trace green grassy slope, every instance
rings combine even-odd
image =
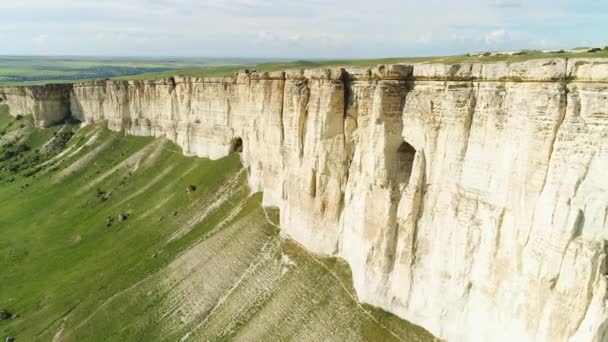
[[[0,141],[0,160],[11,150],[14,154],[0,163],[0,309],[10,311],[16,317],[0,322],[0,337],[13,336],[19,341],[230,341],[420,341],[433,340],[428,333],[392,315],[355,302],[349,268],[342,261],[314,256],[281,237],[274,223],[278,221],[278,211],[261,208],[259,195],[250,196],[239,157],[235,154],[216,161],[184,156],[176,145],[162,139],[131,137],[107,130],[103,125],[64,125],[45,130],[34,128],[27,117],[18,121],[9,117],[5,107],[0,106],[0,130],[6,130]],[[187,192],[188,185],[196,185],[195,192]]]

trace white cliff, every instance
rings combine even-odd
[[[608,341],[608,261],[608,176],[608,60],[543,59],[520,63],[395,65],[371,69],[336,69],[271,73],[243,73],[227,78],[175,78],[159,81],[104,81],[73,84],[69,97],[72,116],[89,123],[107,119],[109,128],[137,135],[166,136],[183,147],[185,153],[212,158],[223,157],[243,141],[242,161],[248,167],[251,190],[264,192],[264,204],[279,207],[282,231],[311,250],[344,258],[352,268],[354,283],[360,300],[384,308],[428,329],[436,335],[454,341]],[[0,95],[14,112],[30,110],[19,97],[0,90]]]
[[[60,122],[70,115],[69,100],[71,84],[58,84],[56,85],[35,86],[23,87],[18,86],[10,87],[0,87],[0,104],[6,103],[10,105],[11,112],[14,114],[32,114],[37,125],[41,127],[48,127]]]

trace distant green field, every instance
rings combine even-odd
[[[167,71],[174,73],[179,70],[186,69],[206,67],[231,66],[243,66],[260,63],[260,60],[248,59],[221,59],[199,58],[132,58],[54,57],[0,56],[0,83],[22,84],[43,83],[62,83],[83,80],[109,78],[121,76],[131,76],[144,73],[163,72]]]
[[[62,83],[99,79],[140,80],[161,79],[178,75],[196,77],[229,76],[244,69],[263,71],[276,71],[294,69],[307,69],[329,67],[369,67],[381,64],[436,62],[451,64],[458,63],[479,63],[506,62],[511,63],[543,58],[608,58],[608,47],[596,52],[556,52],[524,51],[515,55],[504,54],[488,55],[468,55],[390,58],[355,60],[351,59],[337,60],[325,60],[270,62],[257,59],[198,59],[177,58],[173,59],[161,58],[131,58],[29,57],[0,57],[0,84],[29,84]]]
[[[462,55],[439,57],[422,57],[394,58],[359,60],[302,61],[275,63],[266,63],[250,66],[247,68],[259,71],[277,71],[295,69],[307,69],[333,67],[370,67],[383,64],[414,63],[432,62],[452,64],[457,63],[482,63],[505,62],[512,63],[535,59],[548,58],[608,58],[608,49],[603,49],[605,50],[593,53],[575,53],[571,52],[557,53],[549,53],[537,51],[529,51],[519,55],[508,55],[504,54],[493,56],[478,56]],[[114,79],[133,80],[146,80],[167,78],[175,75],[197,77],[229,76],[245,68],[242,66],[222,66],[220,67],[210,67],[187,69],[176,71],[169,71],[148,73],[132,76],[127,76],[117,77]]]
[[[11,335],[18,341],[273,341],[430,341],[434,338],[424,330],[381,310],[357,303],[349,268],[343,261],[315,256],[280,235],[276,227],[279,211],[261,207],[261,194],[250,195],[245,173],[237,153],[216,161],[182,155],[180,148],[167,140],[147,137],[126,137],[122,132],[111,132],[102,124],[87,125],[65,124],[46,129],[34,128],[30,116],[18,119],[8,116],[7,106],[0,106],[0,294],[0,310],[13,314],[12,319],[0,320],[0,341]]]

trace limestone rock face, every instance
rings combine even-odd
[[[359,298],[423,326],[440,337],[455,341],[608,341],[608,243],[608,60],[543,59],[520,63],[392,65],[368,69],[331,69],[266,73],[243,73],[227,78],[175,78],[159,81],[105,81],[74,84],[69,98],[72,116],[89,123],[107,119],[110,128],[137,135],[165,136],[182,146],[185,153],[212,158],[222,158],[242,144],[242,161],[249,169],[249,182],[253,191],[264,191],[264,204],[280,207],[282,231],[314,252],[339,256],[349,262]],[[21,104],[19,96],[11,95],[7,102]]]
[[[12,115],[22,114],[32,114],[36,124],[40,127],[48,127],[57,123],[70,116],[69,98],[70,94],[71,84],[64,85],[53,85],[16,87],[0,87],[0,104],[9,104]]]

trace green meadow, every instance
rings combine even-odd
[[[0,106],[0,310],[12,314],[10,319],[0,321],[0,339],[12,336],[18,341],[324,341],[428,341],[434,339],[426,331],[383,311],[357,302],[348,266],[340,260],[313,255],[281,236],[276,226],[279,214],[277,210],[261,207],[261,194],[250,194],[246,180],[247,173],[237,153],[216,161],[182,155],[180,148],[168,140],[126,136],[121,132],[110,132],[103,123],[85,126],[69,122],[47,129],[35,129],[29,116],[14,118],[8,115],[7,106]]]

